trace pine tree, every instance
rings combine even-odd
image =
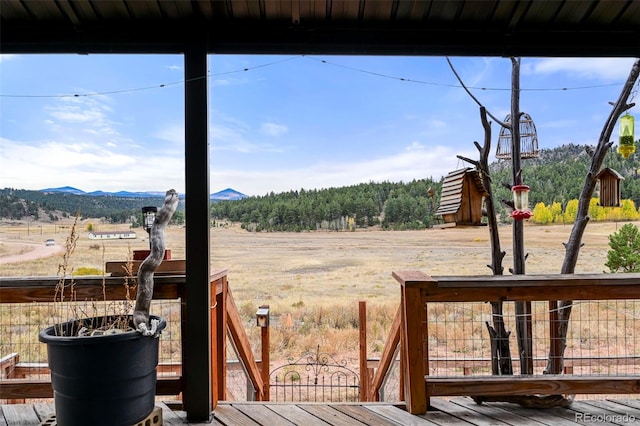
[[[626,272],[640,272],[640,231],[633,223],[627,223],[617,232],[609,235],[609,245],[611,248],[607,255],[607,261],[605,264],[613,274],[619,271]]]

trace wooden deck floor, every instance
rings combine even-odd
[[[458,397],[451,399],[432,398],[432,407],[428,413],[420,416],[411,415],[404,410],[402,405],[394,405],[387,403],[355,403],[345,404],[234,402],[223,402],[214,410],[212,423],[187,423],[185,413],[180,411],[173,411],[163,404],[158,404],[163,410],[163,424],[167,426],[188,425],[192,426],[215,425],[241,426],[252,425],[285,426],[289,425],[320,426],[359,426],[396,425],[400,426],[419,425],[427,426],[431,425],[526,426],[539,426],[612,425],[624,426],[640,424],[640,399],[627,399],[576,401],[570,408],[536,409],[526,409],[509,403],[489,403],[478,405],[468,398]],[[53,404],[18,404],[1,406],[0,426],[35,426],[46,420],[53,412]]]

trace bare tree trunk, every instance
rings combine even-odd
[[[165,252],[164,229],[170,220],[176,210],[179,199],[177,192],[172,189],[166,192],[163,205],[157,213],[150,234],[150,254],[144,259],[139,268],[137,277],[138,285],[136,301],[133,316],[135,327],[145,334],[153,327],[149,322],[149,310],[153,294],[154,280],[154,273],[161,263]]]
[[[511,121],[510,125],[512,146],[512,173],[513,185],[522,185],[522,173],[520,161],[520,117],[521,113],[519,108],[520,90],[520,58],[511,58],[512,68]],[[533,355],[531,313],[531,302],[515,302],[516,330],[521,369],[521,374],[533,374]],[[525,273],[524,232],[524,224],[522,220],[513,220],[513,251],[514,263],[512,273],[516,275]]]
[[[569,239],[565,246],[565,257],[561,269],[561,274],[573,274],[582,245],[582,240],[589,218],[588,214],[590,201],[596,186],[596,176],[600,170],[608,151],[613,144],[610,139],[619,116],[625,111],[632,108],[635,104],[626,104],[629,96],[640,74],[640,59],[637,59],[634,63],[620,95],[603,127],[597,146],[593,152],[588,151],[592,158],[590,167],[585,179],[579,199],[577,213]],[[557,309],[557,319],[551,326],[554,337],[556,341],[552,342],[545,374],[558,374],[562,372],[564,361],[564,352],[566,348],[566,341],[572,305],[572,301],[550,302],[550,309]]]
[[[481,120],[484,130],[484,145],[480,146],[478,142],[474,143],[480,154],[480,161],[475,161],[458,155],[459,158],[474,165],[479,170],[483,184],[488,195],[485,199],[491,242],[492,264],[487,266],[492,270],[494,275],[503,275],[502,261],[506,253],[501,249],[496,214],[496,207],[492,189],[488,163],[489,154],[491,149],[491,128],[487,118],[487,112],[485,106],[480,107]],[[503,313],[503,301],[491,302],[492,312],[492,325],[486,324],[490,337],[492,365],[492,375],[509,375],[513,373],[509,342],[510,332],[506,332]]]
[[[502,275],[504,270],[502,262],[506,253],[501,249],[496,216],[496,206],[493,194],[488,163],[488,159],[491,148],[491,131],[490,124],[487,119],[487,114],[502,127],[508,127],[490,113],[468,89],[456,71],[448,57],[447,60],[449,66],[461,85],[473,100],[480,106],[481,120],[484,129],[485,139],[482,147],[476,142],[474,143],[480,154],[480,161],[475,161],[459,156],[459,158],[474,165],[480,171],[485,188],[489,194],[486,199],[486,203],[491,240],[492,263],[489,267],[495,275]],[[487,327],[490,337],[493,375],[509,375],[513,374],[512,360],[510,352],[509,339],[510,333],[505,330],[502,301],[491,302],[493,327],[487,323]]]

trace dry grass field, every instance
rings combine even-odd
[[[227,268],[233,292],[240,304],[247,301],[298,302],[321,304],[351,303],[360,300],[376,303],[397,300],[398,290],[391,276],[392,270],[420,269],[432,275],[465,275],[490,274],[490,245],[487,227],[437,229],[418,231],[361,231],[351,232],[249,233],[237,227],[211,229],[212,268]],[[54,238],[59,246],[63,244],[70,225],[31,224],[28,231],[25,224],[0,224],[0,276],[56,275],[60,253],[52,249],[50,256],[31,258],[29,251],[43,247],[45,239]],[[564,256],[563,242],[567,240],[571,225],[536,226],[528,225],[525,229],[525,250],[529,255],[526,266],[527,274],[558,273]],[[85,221],[80,226],[80,239],[72,260],[74,268],[86,267],[103,270],[105,261],[125,260],[129,250],[146,249],[148,244],[144,231],[137,229],[138,238],[131,240],[90,240],[85,228],[89,222],[98,230],[118,230],[117,226]],[[622,223],[590,223],[585,235],[576,273],[598,273],[604,271],[608,246],[608,236],[621,227]],[[184,227],[169,228],[166,232],[167,248],[171,249],[173,259],[184,258]],[[512,230],[510,226],[502,226],[500,232],[502,249],[507,252],[504,262],[505,270],[511,265]],[[22,255],[22,261],[14,255]]]
[[[390,275],[393,270],[420,269],[432,275],[464,275],[489,274],[490,252],[488,227],[436,229],[420,231],[383,231],[279,233],[249,233],[237,227],[211,229],[212,268],[227,268],[231,287],[238,304],[270,302],[276,308],[300,304],[329,306],[337,304],[352,304],[361,299],[373,304],[395,302],[399,296],[398,287]],[[29,255],[31,249],[43,250],[45,239],[54,238],[59,246],[63,245],[69,225],[31,225],[28,234],[25,225],[0,226],[0,276],[56,275],[61,253],[51,248],[48,256],[39,251]],[[527,226],[525,230],[525,250],[529,255],[526,266],[528,274],[559,273],[564,253],[563,242],[567,240],[571,226]],[[138,229],[138,240],[89,240],[86,227],[88,220],[80,227],[80,238],[72,262],[75,269],[82,267],[104,270],[104,261],[125,260],[129,250],[148,248],[146,234]],[[576,273],[597,273],[605,270],[608,236],[622,225],[614,223],[593,223],[588,226]],[[169,228],[166,233],[167,243],[174,259],[184,258],[184,228]],[[504,261],[505,271],[511,264],[511,226],[500,227],[502,249],[508,253]],[[118,226],[93,224],[99,230],[116,230]]]
[[[419,269],[433,275],[490,275],[490,243],[488,227],[434,229],[419,231],[365,231],[347,232],[249,233],[235,226],[211,229],[212,268],[226,268],[231,289],[243,317],[254,348],[259,353],[259,329],[254,326],[254,314],[260,304],[269,304],[272,312],[271,351],[273,360],[295,357],[306,351],[314,351],[317,344],[339,357],[358,360],[358,324],[357,301],[366,301],[368,310],[368,356],[380,356],[399,302],[399,287],[390,274],[395,270]],[[61,259],[60,252],[44,253],[31,251],[36,247],[44,247],[45,239],[54,238],[58,246],[63,244],[71,224],[29,224],[1,223],[0,228],[0,276],[55,275]],[[528,274],[554,274],[559,272],[564,255],[563,242],[567,241],[571,225],[536,226],[528,223],[525,229],[525,252],[529,254],[526,266]],[[118,230],[117,226],[100,224],[95,221],[85,221],[80,226],[80,239],[71,263],[74,268],[93,268],[103,270],[105,261],[125,260],[129,250],[149,248],[146,234],[138,228],[138,239],[97,241],[88,239],[87,224],[91,222],[96,230]],[[600,273],[604,271],[608,248],[608,236],[621,227],[624,223],[591,223],[587,228],[576,273]],[[442,355],[478,356],[488,347],[483,314],[470,313],[467,318],[478,317],[476,322],[463,321],[464,308],[441,307],[444,316],[459,320],[448,328],[450,333],[457,326],[470,328],[482,338],[462,343],[451,338]],[[173,227],[166,230],[167,248],[171,249],[173,259],[185,258],[184,227]],[[504,262],[506,272],[512,263],[512,227],[503,225],[500,229],[502,249],[507,252]],[[612,337],[599,338],[604,348]],[[544,335],[546,327],[541,323],[536,325]],[[591,315],[585,304],[585,318]]]

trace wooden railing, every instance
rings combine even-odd
[[[0,383],[0,394],[2,399],[19,401],[28,398],[51,398],[53,394],[50,379],[34,379],[28,377],[29,373],[48,372],[47,364],[27,365],[16,362],[20,354],[0,354],[7,371],[11,370],[14,374],[5,374]],[[217,395],[225,395],[225,383],[219,379],[224,376],[225,365],[216,360],[217,348],[224,348],[226,333],[221,331],[226,323],[224,306],[229,304],[229,297],[222,298],[223,290],[227,288],[226,269],[213,270],[210,278],[211,310],[211,349],[212,365],[211,374],[211,382],[218,392],[212,392],[212,406],[217,404]],[[35,277],[13,278],[2,277],[0,281],[0,304],[21,303],[52,303],[55,287],[58,282],[59,277]],[[106,300],[110,301],[125,300],[126,296],[122,277],[74,277],[76,294],[76,300]],[[175,300],[180,302],[181,351],[185,346],[184,333],[187,301],[185,295],[186,275],[155,275],[153,300]],[[158,368],[157,395],[178,395],[183,391],[182,366],[174,364],[160,364]],[[11,376],[18,377],[27,377],[11,379],[5,377]],[[218,308],[216,302],[220,302],[222,309]],[[135,291],[130,297],[135,299]],[[173,375],[162,375],[169,372]]]
[[[265,400],[265,394],[269,394],[264,387],[269,385],[263,382],[257,360],[254,356],[239,313],[230,289],[226,280],[215,283],[216,289],[210,293],[215,296],[215,303],[211,304],[216,307],[216,315],[212,315],[212,330],[216,330],[217,341],[212,349],[212,371],[217,372],[217,379],[213,394],[217,400],[227,400],[226,383],[227,379],[226,374],[228,364],[226,356],[227,352],[227,330],[237,353],[239,360],[247,374],[247,379],[254,391],[253,399],[259,401]],[[269,368],[268,364],[265,368]]]
[[[401,304],[378,369],[373,377],[369,395],[373,400],[383,380],[384,366],[389,364],[397,345],[401,347],[401,380],[405,380],[401,387],[409,413],[416,414],[427,412],[430,396],[484,395],[489,396],[542,394],[631,394],[640,392],[640,375],[538,375],[439,377],[430,376],[428,315],[427,304],[436,302],[541,301],[574,300],[640,300],[640,274],[553,275],[537,276],[524,275],[508,276],[486,276],[432,277],[420,271],[393,272],[394,277],[401,285]],[[557,320],[555,310],[549,310],[550,325]],[[552,334],[556,327],[550,327],[550,342],[558,337]],[[628,354],[637,362],[639,354]]]

